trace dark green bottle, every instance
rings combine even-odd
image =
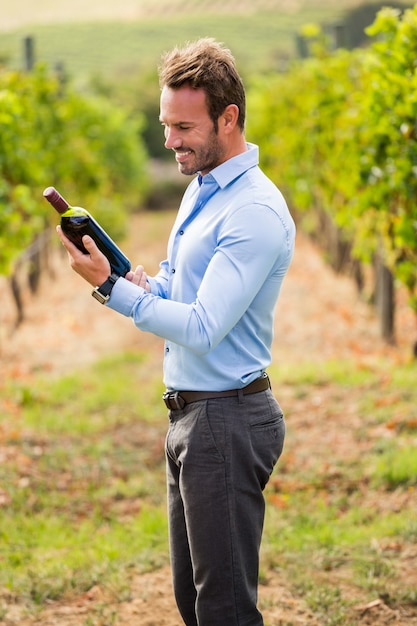
[[[78,207],[71,207],[68,203],[54,187],[49,187],[44,190],[43,195],[61,216],[61,226],[64,233],[77,247],[77,248],[85,254],[89,254],[82,243],[82,238],[85,234],[91,236],[97,246],[109,261],[113,273],[123,276],[131,269],[131,264],[129,260],[123,253],[109,236],[96,221],[84,208]]]

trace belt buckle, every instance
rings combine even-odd
[[[176,392],[172,391],[166,391],[163,395],[163,399],[167,407],[171,410],[179,410],[183,409],[186,403],[184,399],[177,390]]]

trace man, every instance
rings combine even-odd
[[[160,73],[161,94],[160,120],[164,129],[166,148],[173,150],[181,173],[194,176],[185,193],[169,239],[167,259],[161,263],[158,275],[149,278],[141,265],[124,277],[109,279],[110,265],[88,236],[83,241],[90,255],[84,255],[59,232],[74,270],[109,297],[106,304],[123,315],[131,317],[138,328],[165,338],[164,379],[167,389],[164,399],[169,411],[170,423],[166,440],[167,480],[170,546],[174,591],[179,610],[186,626],[259,626],[264,623],[257,607],[259,553],[264,517],[264,488],[283,447],[285,426],[282,412],[271,391],[265,369],[270,365],[274,307],[293,254],[295,227],[282,195],[258,167],[258,148],[244,139],[245,92],[230,51],[207,37],[164,55]]]

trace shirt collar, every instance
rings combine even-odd
[[[203,183],[216,182],[219,187],[223,188],[249,169],[259,164],[259,149],[257,145],[247,142],[247,150],[226,161],[212,170],[204,176],[199,175],[198,178],[199,186]]]

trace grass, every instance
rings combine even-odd
[[[273,375],[284,389],[285,403],[292,412],[287,419],[289,430],[286,451],[267,491],[268,502],[265,538],[263,548],[265,578],[269,568],[281,570],[320,618],[320,624],[333,626],[359,624],[360,616],[355,608],[379,597],[394,609],[402,604],[416,606],[416,580],[410,554],[417,554],[415,511],[416,507],[417,459],[415,408],[417,398],[413,380],[416,374],[415,363],[396,367],[382,360],[372,368],[362,368],[349,361],[329,362],[292,368],[273,368]],[[304,432],[297,432],[297,424],[292,426],[292,416],[312,409],[312,398],[319,392],[325,399],[319,411],[310,417],[301,418],[299,426]],[[326,430],[331,428],[335,421],[335,447],[326,441]],[[319,434],[310,439],[315,427],[315,419],[320,421]],[[338,440],[343,440],[346,427],[348,444],[338,447]],[[401,399],[397,409],[393,397]]]
[[[127,523],[113,519],[106,519],[100,511],[92,512],[88,517],[71,522],[70,515],[61,513],[45,516],[46,510],[20,519],[15,516],[4,520],[7,530],[2,532],[2,538],[8,547],[2,556],[2,573],[0,577],[3,587],[8,587],[19,595],[20,600],[41,604],[53,599],[60,598],[70,590],[83,591],[90,589],[98,580],[105,579],[108,585],[118,578],[119,571],[134,566],[140,570],[152,568],[163,562],[166,551],[166,524],[164,512],[155,507],[143,509]]]
[[[91,371],[85,372],[82,380],[76,372],[58,381],[52,386],[16,385],[9,388],[9,395],[19,401],[26,410],[26,418],[28,426],[36,426],[37,432],[55,432],[63,434],[70,433],[78,435],[99,433],[106,427],[120,426],[136,418],[138,413],[144,416],[144,420],[151,420],[154,412],[150,407],[155,406],[154,401],[162,395],[162,382],[154,389],[143,383],[141,393],[137,394],[137,387],[121,384],[120,378],[113,375],[114,368],[124,374],[127,380],[131,380],[139,367],[144,367],[146,355],[134,353],[128,353],[112,359],[110,363],[106,360],[101,361]],[[83,398],[83,413],[79,409],[79,397]],[[44,412],[44,403],[46,399],[51,410]],[[85,420],[85,414],[89,414],[89,420]]]
[[[128,595],[129,572],[155,568],[168,561],[163,443],[167,421],[160,400],[161,391],[160,372],[149,366],[148,355],[128,353],[105,359],[89,369],[52,382],[40,378],[31,384],[14,380],[5,389],[14,402],[6,405],[0,425],[2,464],[0,468],[1,499],[0,520],[0,588],[9,589],[18,602],[26,604],[30,613],[49,600],[83,592],[97,583],[112,590],[118,598]],[[417,527],[415,519],[416,481],[415,426],[398,423],[382,432],[389,435],[389,445],[377,430],[392,419],[392,406],[382,403],[377,417],[367,410],[381,398],[381,379],[385,380],[384,394],[400,393],[403,398],[402,410],[412,413],[416,404],[415,364],[402,365],[389,377],[385,376],[389,363],[362,370],[348,361],[321,365],[314,378],[310,366],[271,369],[272,381],[289,395],[284,402],[300,415],[317,389],[327,392],[326,410],[337,420],[338,406],[355,396],[360,425],[351,425],[353,442],[358,442],[357,451],[348,447],[346,456],[323,457],[327,448],[315,450],[316,458],[303,464],[297,455],[311,454],[314,442],[300,444],[297,433],[290,434],[286,451],[266,491],[268,505],[262,556],[262,578],[267,580],[269,570],[282,569],[295,592],[303,595],[324,626],[358,624],[356,605],[381,596],[392,606],[416,604],[415,578],[407,567],[407,551],[417,550]],[[147,395],[139,394],[126,380],[146,380]],[[327,416],[318,415],[325,433]]]
[[[393,489],[403,486],[414,488],[417,484],[417,455],[416,444],[400,443],[387,448],[385,445],[383,449],[378,450],[379,455],[375,463],[374,475],[376,483],[384,485],[387,489]]]
[[[155,398],[141,394],[141,403],[134,396],[138,389],[124,383],[138,373],[146,360],[142,355],[125,354],[99,363],[89,370],[50,383],[41,379],[29,388],[15,381],[6,388],[6,395],[13,398],[13,427],[6,414],[1,422],[1,448],[8,460],[0,466],[0,481],[3,506],[0,513],[0,561],[0,587],[8,588],[23,601],[38,603],[59,597],[71,590],[81,591],[90,588],[98,578],[111,582],[121,571],[133,566],[140,571],[154,567],[167,559],[167,533],[165,503],[163,446],[165,419],[155,420]],[[152,389],[159,394],[160,381],[155,380]],[[141,377],[149,381],[149,374],[143,371]]]

